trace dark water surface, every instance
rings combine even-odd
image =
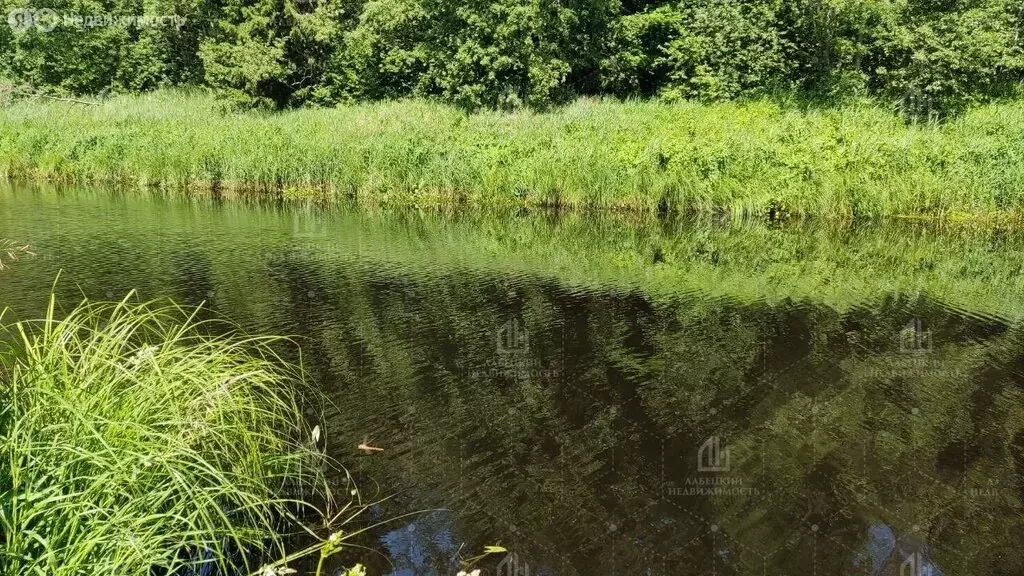
[[[0,303],[18,317],[40,315],[58,270],[61,302],[122,297],[128,290],[208,307],[251,331],[297,335],[311,376],[338,407],[324,425],[330,450],[358,479],[365,495],[394,495],[372,511],[381,519],[413,511],[436,509],[383,527],[365,542],[389,557],[360,554],[376,575],[454,575],[456,555],[470,556],[498,541],[517,555],[484,563],[484,574],[575,575],[779,574],[1024,575],[1024,334],[1019,321],[1024,295],[1024,240],[1012,232],[932,229],[902,224],[847,228],[643,221],[596,215],[426,213],[404,210],[287,208],[104,191],[0,190],[0,236],[31,244],[38,256],[0,272]],[[367,455],[356,449],[366,439],[385,451]]]

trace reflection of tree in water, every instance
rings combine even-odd
[[[549,282],[514,279],[503,284],[471,275],[414,280],[397,273],[362,270],[320,271],[331,278],[315,316],[323,321],[307,326],[312,363],[336,386],[340,413],[332,424],[340,458],[367,433],[388,449],[382,457],[360,459],[361,471],[410,497],[422,507],[447,506],[453,510],[459,536],[479,545],[499,540],[557,574],[588,573],[612,565],[661,573],[724,573],[803,572],[814,566],[852,571],[885,526],[896,540],[886,571],[904,549],[918,552],[947,573],[980,573],[1013,544],[1020,511],[1019,472],[1013,467],[1020,407],[1019,336],[995,321],[960,315],[925,300],[894,299],[840,315],[829,309],[797,304],[770,306],[688,297],[653,302],[637,294],[566,292]],[[715,473],[719,495],[685,492],[710,476],[697,471],[697,447],[711,436],[720,437],[732,455],[730,471]],[[517,358],[499,357],[494,335],[509,318],[518,318],[529,332],[529,348]],[[916,316],[926,319],[935,348],[921,357],[901,353],[900,331]],[[311,275],[281,269],[282,280]]]
[[[808,573],[815,566],[845,574],[872,542],[872,527],[887,526],[895,538],[924,543],[945,574],[1020,574],[1024,569],[1016,544],[1024,537],[1020,503],[1024,493],[1024,341],[1019,330],[977,313],[1019,309],[1022,235],[999,238],[969,230],[922,235],[907,227],[844,230],[753,227],[748,229],[604,225],[592,215],[570,215],[551,223],[527,217],[367,214],[347,216],[320,239],[295,241],[291,215],[164,205],[160,209],[128,200],[110,205],[66,198],[59,219],[41,203],[19,213],[9,233],[31,241],[41,257],[7,271],[4,298],[27,315],[39,292],[48,287],[63,267],[62,301],[140,290],[144,298],[165,294],[196,303],[215,291],[215,309],[257,331],[298,335],[314,378],[328,387],[341,410],[325,430],[341,460],[404,498],[390,512],[451,506],[456,542],[512,544],[536,570],[590,574],[608,567],[650,573]],[[731,455],[729,472],[698,471],[697,449],[714,436]],[[687,497],[687,480],[711,476],[757,493]],[[971,313],[948,310],[927,299],[876,297],[895,287],[919,286],[972,309]],[[527,330],[528,349],[501,355],[494,332],[513,318]],[[743,302],[702,295],[646,296],[638,288],[665,295],[696,286]],[[362,458],[354,448],[367,435],[386,451]],[[572,292],[565,285],[607,282],[623,288]],[[561,279],[494,274],[494,270],[526,269]],[[845,311],[784,299],[815,297]],[[876,295],[868,306],[851,306],[866,294]]]

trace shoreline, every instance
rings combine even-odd
[[[106,180],[80,181],[39,177],[14,177],[0,172],[0,183],[6,186],[46,187],[75,189],[90,188],[179,195],[186,197],[200,195],[213,200],[247,201],[260,202],[264,201],[310,203],[324,207],[348,203],[367,208],[421,209],[447,211],[452,210],[533,210],[563,214],[619,215],[644,219],[688,218],[696,220],[749,221],[768,223],[775,222],[801,222],[822,221],[833,225],[880,224],[905,222],[939,226],[969,227],[985,229],[1016,229],[1024,227],[1024,211],[931,213],[915,214],[849,215],[845,217],[809,214],[762,214],[734,213],[718,207],[708,210],[650,210],[643,206],[623,204],[602,206],[586,205],[559,205],[503,199],[488,201],[473,199],[466,193],[423,193],[412,195],[394,192],[370,193],[337,190],[321,186],[290,186],[272,190],[262,183],[197,181],[185,183],[153,183],[122,180]]]

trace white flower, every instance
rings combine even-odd
[[[260,576],[285,576],[296,573],[296,570],[289,568],[285,566],[281,567],[266,566],[260,571]]]
[[[158,350],[158,347],[151,345],[141,349],[132,357],[129,359],[128,363],[130,367],[136,367],[141,363],[153,357]]]
[[[456,575],[459,576],[480,576],[481,572],[480,569],[475,569],[471,572],[461,571]]]

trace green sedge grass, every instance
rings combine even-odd
[[[169,574],[205,563],[215,564],[224,573],[253,572],[264,558],[285,558],[284,537],[302,529],[301,514],[324,513],[310,502],[327,502],[330,496],[323,486],[325,458],[313,443],[303,412],[303,375],[272,352],[273,338],[207,335],[213,327],[173,304],[130,303],[131,296],[117,303],[84,302],[58,320],[53,297],[44,320],[5,324],[0,360],[0,574],[143,574],[155,569]]]

